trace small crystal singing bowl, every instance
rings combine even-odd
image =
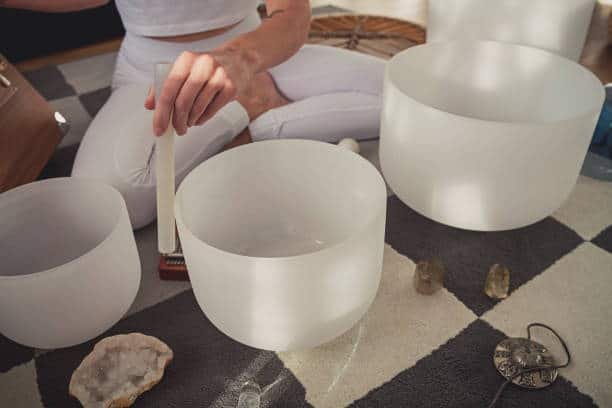
[[[429,0],[428,9],[427,42],[443,42],[457,40],[491,40],[530,46],[546,50],[576,61],[580,58],[590,24],[596,0],[531,0],[527,2],[512,0]]]
[[[379,172],[368,162],[357,154],[334,145],[306,140],[276,140],[255,143],[230,150],[204,162],[186,177],[176,195],[175,210],[178,229],[190,279],[199,305],[214,325],[231,338],[255,348],[280,351],[314,347],[335,338],[349,329],[362,317],[375,297],[381,276],[386,209],[386,187]]]
[[[382,170],[389,185],[404,203],[425,216],[441,223],[465,229],[487,231],[514,229],[534,223],[552,214],[566,199],[574,187],[597,121],[604,99],[604,87],[593,74],[573,61],[539,49],[496,42],[456,41],[417,46],[398,54],[388,62],[384,85],[380,154]]]
[[[46,349],[72,346],[92,339],[114,325],[124,314],[133,302],[140,284],[140,263],[125,203],[119,192],[110,186],[101,183],[70,178],[58,178],[28,184],[0,194],[0,212],[2,219],[0,226],[0,332],[16,342],[33,347]]]

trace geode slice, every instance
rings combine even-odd
[[[173,352],[167,345],[156,338],[137,333],[118,335],[106,338],[97,343],[91,353],[85,357],[72,376],[69,387],[69,393],[78,399],[85,408],[121,408],[131,406],[138,396],[150,389],[162,379],[165,368],[173,358]]]

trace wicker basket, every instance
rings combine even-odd
[[[365,15],[344,14],[336,15],[317,17],[312,20],[308,43],[315,44],[322,44],[349,49],[387,59],[405,49],[425,42],[425,29],[421,26],[406,21],[385,17]]]

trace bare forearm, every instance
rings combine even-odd
[[[264,71],[285,61],[297,52],[305,42],[307,38],[310,24],[310,5],[308,0],[268,0],[267,5],[269,17],[254,31],[246,33],[223,45],[219,50],[240,54],[244,60],[255,73]]]
[[[0,7],[24,9],[35,11],[59,13],[60,12],[66,12],[77,11],[101,6],[107,4],[110,0],[0,0]]]

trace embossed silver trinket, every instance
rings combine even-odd
[[[547,325],[540,323],[532,323],[527,326],[527,338],[507,338],[498,343],[493,354],[493,361],[496,368],[506,380],[499,388],[488,408],[493,408],[499,400],[503,391],[508,384],[512,383],[521,387],[531,389],[539,389],[544,388],[554,383],[558,376],[558,370],[568,366],[571,361],[571,356],[567,345],[557,332]],[[559,364],[546,346],[532,340],[531,330],[534,327],[539,327],[547,330],[555,336],[563,348],[566,355],[566,362]]]
[[[496,346],[493,359],[495,365],[497,369],[506,379],[519,386],[531,389],[538,389],[546,387],[552,384],[556,379],[558,375],[558,370],[553,368],[556,364],[555,359],[546,347],[532,340],[524,338],[509,338],[502,341]],[[539,368],[537,367],[551,367],[549,368],[541,368],[533,371],[529,371],[519,374],[522,370]]]

